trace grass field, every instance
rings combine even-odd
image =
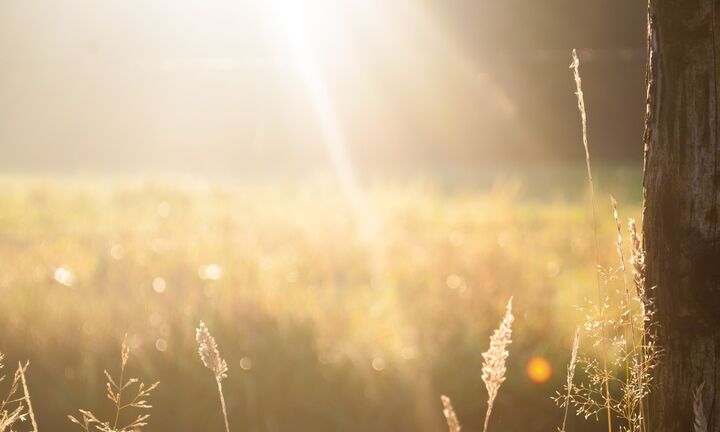
[[[459,188],[428,180],[371,182],[349,206],[346,194],[324,182],[277,185],[192,182],[2,178],[0,190],[0,348],[9,364],[21,359],[30,359],[29,384],[41,430],[75,431],[65,416],[83,407],[100,413],[111,408],[104,395],[104,368],[114,373],[119,367],[119,345],[125,333],[132,352],[130,373],[146,381],[162,381],[153,398],[149,431],[219,431],[224,429],[213,381],[197,356],[194,329],[202,319],[212,331],[229,366],[229,377],[223,382],[233,431],[302,432],[439,431],[444,429],[439,394],[450,395],[466,431],[481,430],[486,402],[481,374],[482,354],[510,296],[514,296],[515,322],[507,380],[497,400],[492,422],[494,431],[555,431],[563,414],[549,398],[561,387],[575,327],[582,319],[573,306],[596,294],[592,221],[581,172],[560,179],[510,178]],[[612,191],[620,201],[622,217],[639,217],[639,181],[636,172],[600,171],[598,205],[601,264],[615,263],[614,228],[608,195]],[[547,382],[534,382],[525,371],[533,357],[547,358],[555,371]]]

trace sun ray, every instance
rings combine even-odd
[[[302,80],[320,124],[323,136],[323,143],[331,160],[333,170],[339,181],[342,189],[351,205],[356,211],[362,208],[362,201],[353,167],[348,154],[346,138],[343,134],[328,90],[323,72],[320,66],[311,42],[305,10],[298,2],[280,0],[275,5],[275,11],[279,19],[292,59],[292,63]]]

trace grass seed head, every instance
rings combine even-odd
[[[506,360],[509,355],[507,347],[511,342],[512,329],[511,328],[514,318],[512,314],[512,297],[507,303],[505,315],[499,326],[494,332],[490,339],[490,347],[488,351],[482,354],[484,359],[482,370],[482,379],[485,383],[488,394],[488,407],[485,420],[484,430],[487,431],[487,426],[498,391],[501,385],[505,381],[506,367]]]
[[[448,427],[448,432],[460,432],[461,428],[460,424],[449,397],[442,395],[441,399],[443,406],[443,413],[446,419]]]
[[[199,345],[198,352],[204,365],[213,372],[217,381],[219,382],[226,378],[228,369],[226,361],[220,357],[216,341],[209,331],[204,322],[201,321],[196,331],[196,339]]]

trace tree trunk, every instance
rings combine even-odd
[[[720,280],[720,254],[718,218],[720,183],[718,168],[718,90],[717,76],[720,40],[719,24],[720,0],[649,0],[648,29],[648,106],[645,131],[644,234],[647,257],[647,286],[656,288],[650,293],[656,304],[659,341],[665,353],[655,373],[655,387],[650,398],[649,431],[694,431],[694,391],[702,385],[700,396],[702,407],[696,404],[698,414],[706,418],[708,431],[720,431]]]

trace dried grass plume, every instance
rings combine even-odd
[[[510,298],[506,307],[506,312],[500,325],[494,332],[490,339],[490,347],[488,351],[482,354],[484,359],[482,370],[482,379],[485,383],[488,394],[488,404],[483,431],[487,431],[488,424],[496,396],[501,385],[505,381],[506,367],[506,360],[509,355],[507,347],[511,342],[512,329],[511,328],[514,318],[512,314],[512,298]]]
[[[575,372],[577,365],[579,347],[580,331],[579,327],[576,329],[570,361],[567,367],[567,379],[565,389],[566,390],[565,394],[558,394],[554,399],[559,406],[564,407],[564,413],[562,425],[558,432],[565,432],[570,403],[571,402],[574,378]]]
[[[222,380],[226,378],[228,369],[226,361],[221,358],[216,341],[209,331],[204,322],[200,321],[198,328],[196,330],[196,339],[198,343],[198,353],[204,365],[214,373],[220,399],[224,422],[225,422],[226,432],[230,432],[229,424],[226,405],[222,388]]]
[[[146,412],[153,407],[146,400],[158,386],[159,382],[147,385],[136,378],[126,378],[126,366],[130,357],[130,349],[125,338],[121,344],[120,357],[120,372],[118,377],[114,377],[107,370],[103,371],[107,379],[106,386],[106,396],[114,404],[114,413],[113,420],[103,420],[91,411],[79,409],[81,416],[77,417],[68,414],[68,419],[86,432],[96,431],[103,432],[139,432],[147,425],[150,415]],[[121,416],[125,411],[130,409],[138,411],[134,419],[129,421],[121,421],[126,416]]]
[[[460,424],[449,397],[442,395],[441,399],[443,406],[443,413],[446,419],[448,427],[448,432],[460,432],[461,428]]]
[[[198,328],[196,330],[196,339],[199,345],[198,352],[204,365],[213,372],[217,381],[219,382],[226,378],[228,369],[226,361],[220,357],[217,344],[214,338],[210,333],[204,322],[200,321]]]

